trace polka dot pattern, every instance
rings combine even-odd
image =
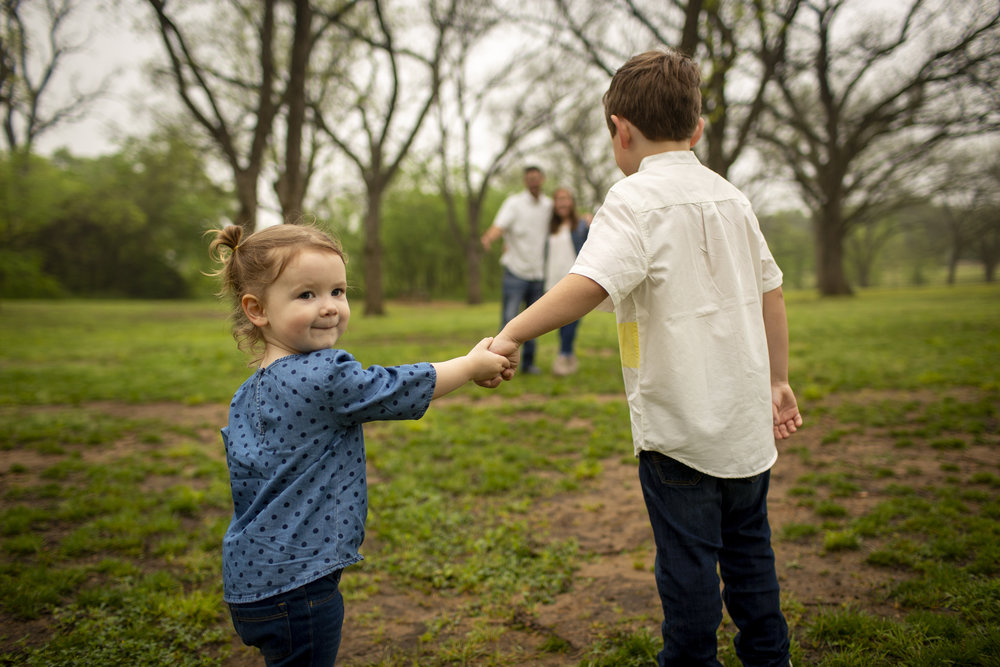
[[[282,358],[254,374],[236,392],[230,406],[229,423],[223,430],[235,513],[223,541],[223,576],[225,601],[235,603],[251,602],[291,590],[361,560],[358,549],[363,541],[367,507],[363,423],[379,420],[420,419],[429,405],[437,378],[431,363],[389,367],[371,366],[365,369],[349,353],[339,350],[325,350]]]

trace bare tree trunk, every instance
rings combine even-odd
[[[364,306],[364,314],[380,316],[385,314],[381,265],[382,253],[382,246],[380,236],[381,208],[384,185],[380,183],[369,182],[367,190],[367,208],[364,226],[365,231],[364,256],[365,295]]]
[[[287,95],[288,105],[284,170],[280,174],[275,186],[285,222],[294,222],[301,216],[306,188],[302,145],[303,129],[307,104],[305,88],[310,55],[313,44],[311,37],[312,9],[309,0],[295,0],[295,16],[294,39],[291,47],[290,68]]]
[[[483,249],[479,239],[479,221],[481,214],[481,208],[477,202],[470,202],[467,206],[467,221],[468,233],[465,244],[466,251],[467,279],[467,304],[474,305],[482,303],[482,288],[481,284]]]
[[[953,247],[949,254],[948,270],[946,281],[948,285],[954,285],[956,281],[958,261],[960,256],[958,247]]]
[[[845,277],[843,257],[844,229],[839,217],[833,212],[824,210],[815,224],[816,242],[816,260],[817,284],[819,292],[824,296],[851,295],[854,293]]]
[[[235,188],[238,204],[238,209],[234,223],[244,228],[245,235],[255,232],[258,207],[257,186],[258,177],[255,172],[237,171],[234,176],[236,188]]]
[[[76,0],[52,0],[32,3],[21,0],[4,0],[0,5],[0,122],[3,126],[2,136],[10,153],[21,151],[26,155],[32,152],[35,140],[45,133],[82,116],[94,101],[104,94],[112,75],[81,92],[80,80],[67,85],[62,80],[66,60],[83,51],[84,41],[66,34],[67,27],[77,23],[76,13],[81,3]],[[36,22],[22,15],[24,8],[32,4],[42,5],[40,20]]]

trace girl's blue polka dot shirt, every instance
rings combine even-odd
[[[230,475],[234,514],[223,541],[224,600],[233,603],[251,602],[292,590],[363,559],[358,551],[364,537],[367,503],[363,423],[378,420],[420,419],[430,404],[436,380],[435,368],[428,363],[390,367],[364,367],[343,350],[324,350],[282,358],[255,373],[236,392],[230,406],[229,423],[222,431]]]

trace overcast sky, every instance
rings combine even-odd
[[[67,32],[75,41],[85,42],[80,51],[67,57],[53,88],[53,94],[75,88],[82,91],[94,90],[106,77],[109,85],[80,121],[55,128],[38,139],[38,148],[44,155],[64,146],[76,155],[90,157],[115,151],[117,139],[124,135],[145,134],[148,129],[148,116],[143,108],[148,108],[151,91],[144,69],[146,62],[159,53],[160,45],[153,33],[141,39],[133,29],[134,17],[120,8],[130,3],[122,3],[116,10],[106,4],[80,3]]]

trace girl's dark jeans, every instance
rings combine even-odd
[[[259,648],[268,667],[332,667],[335,663],[340,644],[344,613],[343,598],[338,588],[342,569],[325,577],[288,592],[256,602],[229,605],[235,629],[245,644]]]

